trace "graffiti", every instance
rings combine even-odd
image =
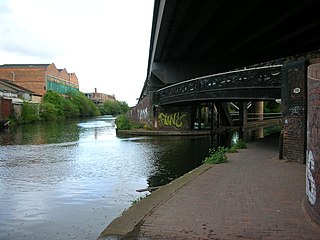
[[[316,201],[316,186],[314,178],[312,174],[312,171],[314,171],[315,163],[314,164],[314,159],[312,151],[310,149],[309,153],[307,150],[307,157],[306,176],[306,191],[307,197],[309,201],[312,205],[314,205]]]
[[[140,121],[143,120],[149,119],[149,117],[148,108],[146,107],[145,109],[141,109],[137,110],[138,112],[138,117]]]
[[[182,127],[184,123],[183,119],[186,118],[186,114],[181,113],[179,112],[175,112],[177,113],[170,114],[160,113],[158,117],[159,122],[163,124],[165,126],[172,126],[177,128],[181,128]]]
[[[291,111],[291,115],[298,114],[296,115],[301,115],[301,111],[304,111],[304,108],[300,106],[296,106],[289,108],[290,113]]]

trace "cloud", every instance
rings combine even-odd
[[[101,93],[115,94],[118,100],[125,101],[134,106],[137,97],[139,97],[146,77],[153,10],[153,0],[89,0],[57,0],[53,1],[47,0],[0,0],[4,7],[0,15],[0,44],[1,64],[10,63],[28,63],[22,61],[34,61],[31,63],[55,63],[58,68],[65,68],[70,72],[75,72],[79,78],[80,88],[93,91],[96,86]]]

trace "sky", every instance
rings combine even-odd
[[[57,68],[65,68],[70,73],[75,72],[79,80],[80,92],[93,92],[95,87],[100,93],[114,94],[117,100],[126,102],[133,107],[137,102],[147,75],[147,70],[154,0],[15,0],[0,0],[0,64],[55,64]]]

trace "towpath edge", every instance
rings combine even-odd
[[[110,223],[104,231],[100,234],[99,239],[121,239],[131,233],[134,229],[143,219],[147,214],[160,204],[168,199],[177,191],[185,185],[208,170],[216,165],[204,164],[197,168],[176,179],[170,183],[161,187],[149,195],[133,205]]]

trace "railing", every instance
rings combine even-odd
[[[282,117],[282,113],[260,113],[262,114],[256,113],[247,113],[247,120],[250,121],[268,120],[271,119],[281,119]],[[231,112],[230,114],[234,122],[235,121],[239,120],[239,112]]]
[[[162,88],[157,91],[157,97],[160,102],[166,99],[173,97],[181,96],[186,95],[190,95],[194,93],[210,92],[211,91],[233,90],[249,88],[281,88],[281,65],[276,65],[274,66],[263,67],[255,68],[245,69],[237,71],[233,71],[211,75],[193,79],[178,83]]]

